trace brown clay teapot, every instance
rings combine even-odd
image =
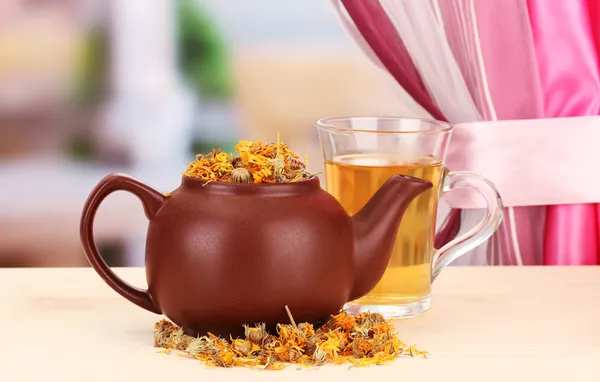
[[[339,202],[320,187],[318,178],[291,183],[273,184],[258,184],[210,183],[184,175],[180,186],[168,197],[143,183],[126,175],[112,174],[101,180],[91,193],[84,207],[80,225],[81,241],[87,258],[91,265],[109,286],[131,302],[154,313],[163,314],[193,336],[210,333],[225,336],[243,334],[243,324],[266,323],[268,329],[273,330],[276,324],[290,322],[285,309],[288,305],[296,321],[315,323],[324,322],[342,309],[345,303],[367,294],[381,278],[387,265],[401,219],[408,204],[417,196],[433,186],[429,181],[401,175],[393,175],[354,217],[349,217]],[[118,277],[102,259],[94,242],[93,223],[97,209],[106,196],[119,189],[131,192],[141,200],[149,222],[146,249],[146,270],[148,290],[135,288]]]

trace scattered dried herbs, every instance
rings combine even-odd
[[[235,183],[282,183],[295,182],[312,178],[316,175],[306,170],[306,159],[303,163],[294,152],[290,151],[287,145],[279,141],[279,135],[277,142],[264,145],[259,141],[240,141],[235,147],[237,155],[230,154],[223,152],[219,149],[213,149],[209,154],[198,154],[195,159],[183,173],[188,176],[205,180],[209,183],[213,181]]]
[[[282,370],[287,363],[305,366],[317,366],[328,363],[337,364],[350,363],[355,366],[364,366],[387,363],[401,356],[420,356],[427,358],[428,353],[407,345],[399,340],[391,323],[378,314],[368,314],[352,315],[342,312],[334,316],[316,331],[310,323],[295,324],[288,309],[292,324],[277,324],[277,335],[268,334],[263,323],[253,326],[244,326],[246,338],[225,340],[212,334],[196,338],[187,335],[173,323],[163,320],[156,323],[154,329],[154,345],[166,349],[160,351],[170,355],[171,349],[183,351],[184,355],[201,361],[211,367],[253,367],[271,370]]]

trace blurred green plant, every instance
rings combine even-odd
[[[91,160],[95,159],[97,153],[95,149],[93,140],[87,132],[79,132],[79,131],[72,134],[66,142],[65,145],[64,150],[69,157],[80,161],[84,161]]]
[[[180,72],[193,91],[202,97],[222,102],[230,101],[232,94],[232,87],[227,44],[216,24],[211,19],[199,0],[175,0],[177,60]],[[108,31],[101,26],[90,30],[85,38],[79,59],[76,85],[72,93],[72,104],[77,108],[93,107],[104,99],[108,90],[109,48]],[[89,160],[96,157],[93,141],[89,134],[88,129],[84,128],[69,138],[64,149],[69,157],[80,160]],[[191,143],[192,153],[207,152],[216,147],[233,150],[234,143],[210,142],[199,140]]]
[[[108,44],[106,31],[102,28],[93,28],[85,35],[78,60],[75,86],[71,93],[71,104],[74,109],[83,114],[92,110],[107,95],[108,85],[107,77],[108,59]],[[82,122],[87,124],[77,126],[64,143],[63,150],[68,157],[82,161],[95,159],[97,155],[90,132],[89,120],[83,118]],[[74,120],[79,121],[80,117]]]
[[[226,50],[227,45],[216,25],[201,6],[197,0],[177,0],[178,38],[178,59],[181,71],[192,87],[197,93],[210,98],[221,100],[228,100],[231,95],[231,80],[229,68],[229,58]]]
[[[82,106],[93,104],[102,100],[106,93],[107,87],[108,48],[107,35],[105,29],[93,29],[89,32],[84,41],[79,61],[76,86],[72,95],[72,100],[75,105]]]
[[[180,71],[195,92],[209,98],[220,100],[228,100],[232,93],[229,59],[226,42],[217,26],[203,8],[198,0],[176,0],[176,15],[177,23],[176,38],[178,62]],[[92,104],[99,101],[105,96],[107,88],[108,50],[107,32],[103,27],[90,30],[84,41],[78,67],[76,86],[72,94],[74,104],[78,106]]]

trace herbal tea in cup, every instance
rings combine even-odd
[[[352,117],[322,119],[318,123],[318,130],[325,161],[326,188],[344,207],[350,216],[358,213],[366,203],[389,177],[395,174],[407,175],[427,180],[433,184],[433,188],[417,196],[408,206],[398,230],[391,257],[383,277],[368,294],[347,304],[346,309],[351,312],[377,312],[388,318],[417,316],[431,308],[431,285],[435,278],[444,267],[490,237],[502,220],[502,201],[493,184],[476,174],[462,172],[449,172],[444,166],[445,151],[452,133],[452,126],[443,122],[404,118]],[[434,247],[436,221],[439,196],[452,189],[465,187],[474,188],[483,195],[487,203],[488,213],[484,222],[475,229],[455,239],[439,250]]]

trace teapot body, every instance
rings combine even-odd
[[[337,313],[350,298],[354,280],[354,244],[352,222],[336,199],[320,188],[318,178],[293,184],[265,185],[238,185],[210,183],[184,177],[182,185],[169,196],[149,224],[146,249],[146,269],[148,281],[148,291],[157,308],[176,324],[192,335],[210,333],[227,335],[244,333],[242,325],[263,322],[273,331],[276,324],[290,322],[284,306],[289,307],[296,321],[316,323],[327,320],[331,314]]]
[[[111,174],[100,180],[85,202],[80,223],[80,236],[85,255],[93,268],[112,289],[136,305],[154,313],[165,315],[192,336],[210,333],[223,336],[241,336],[245,332],[243,326],[264,323],[271,333],[278,323],[290,322],[285,306],[290,309],[296,322],[306,322],[318,325],[340,311],[347,302],[360,298],[371,290],[382,277],[388,264],[402,216],[408,205],[416,196],[432,187],[432,182],[402,175],[393,175],[371,198],[356,215],[350,219],[340,202],[321,188],[318,178],[286,183],[255,183],[246,184],[206,181],[184,175],[180,187],[168,196],[133,178],[120,174]],[[146,243],[146,267],[148,290],[131,286],[114,273],[102,258],[94,241],[94,219],[101,203],[110,194],[119,190],[131,192],[140,199],[149,222]]]

